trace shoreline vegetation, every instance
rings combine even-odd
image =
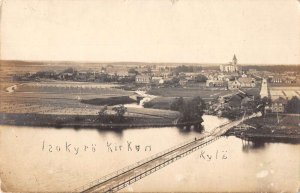
[[[237,127],[233,128],[226,133],[227,136],[235,136],[247,140],[251,140],[249,141],[260,139],[264,139],[268,141],[283,141],[281,142],[289,141],[295,143],[300,143],[300,127],[299,122],[300,116],[296,114],[286,114],[282,115],[272,114],[268,114],[261,117],[257,117],[247,120],[241,125]]]
[[[179,127],[192,126],[195,128],[199,128],[199,127],[203,121],[183,122],[178,122],[175,120],[166,118],[132,117],[124,117],[120,123],[114,123],[109,121],[104,123],[97,121],[98,115],[64,115],[42,114],[16,114],[18,113],[10,114],[0,113],[0,124],[3,125],[28,126],[42,127],[46,126],[47,127],[63,128],[63,127],[80,129],[78,128],[86,128],[109,129],[114,129],[118,130],[121,129],[134,128],[157,127],[166,127],[175,126]]]

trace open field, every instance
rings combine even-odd
[[[157,97],[155,98],[149,102],[146,103],[145,106],[147,108],[164,109],[168,109],[170,108],[170,104],[174,101],[176,97]]]
[[[0,103],[0,112],[7,113],[26,113],[49,114],[58,114],[81,115],[96,115],[102,107],[100,106],[82,103],[73,96],[60,94],[58,97],[57,94],[53,94],[53,99],[46,94],[34,93],[19,93],[17,92],[12,94],[4,93],[0,93],[1,100]],[[129,107],[128,110],[128,115],[138,114],[140,116],[141,114],[157,116],[161,115],[164,117],[170,114],[170,118],[174,118],[174,114],[178,114],[173,111],[163,111]],[[112,107],[109,107],[110,110]]]
[[[11,97],[13,97],[17,100],[20,98],[24,98],[25,100],[29,98],[44,99],[75,99],[79,100],[82,99],[105,98],[115,96],[129,96],[134,95],[134,92],[130,91],[121,90],[113,87],[116,85],[110,84],[101,84],[89,83],[67,82],[58,82],[54,82],[32,83],[24,83],[16,84],[16,89],[12,90]],[[7,91],[2,90],[1,93],[3,95],[8,94]],[[12,86],[12,84],[2,84],[8,86]],[[5,96],[2,97],[5,98]]]
[[[300,82],[292,83],[289,84],[285,83],[277,83],[271,82],[273,83],[269,83],[269,86],[276,87],[287,87],[285,86],[294,87],[299,87],[300,86]]]
[[[194,97],[199,96],[205,100],[210,100],[216,98],[221,95],[224,95],[235,92],[235,91],[226,90],[218,89],[207,89],[199,87],[200,88],[191,87],[193,88],[155,88],[149,91],[149,94],[166,97]]]
[[[54,81],[55,82],[31,83],[25,83],[18,86],[16,92],[26,92],[47,93],[54,93],[65,94],[72,93],[91,94],[112,95],[130,95],[134,92],[113,88],[118,85],[111,84],[95,83],[70,82]]]
[[[48,82],[46,83],[29,83],[18,85],[16,89],[12,92],[7,92],[1,91],[0,94],[1,99],[0,104],[1,124],[31,125],[42,126],[56,126],[61,124],[68,125],[72,125],[95,126],[99,123],[94,122],[97,118],[98,113],[105,103],[99,105],[85,104],[81,102],[83,100],[96,99],[104,101],[126,97],[132,102],[134,102],[134,100],[128,97],[136,94],[131,91],[126,91],[121,89],[113,88],[114,85],[98,84],[79,84],[71,82],[64,82],[58,85]],[[137,124],[141,125],[142,123],[149,124],[153,123],[158,124],[172,124],[175,119],[181,114],[175,111],[137,108],[133,107],[128,107],[125,116],[126,124],[133,126]],[[108,111],[112,111],[112,106],[108,106]],[[77,121],[81,119],[81,123]]]
[[[298,97],[299,99],[300,97],[300,87],[269,87],[270,94],[272,99],[275,99],[281,97],[290,99],[294,96]]]
[[[180,114],[180,113],[176,111],[156,109],[152,109],[136,108],[129,108],[128,111],[130,113],[138,115],[138,114],[159,117],[170,119],[177,119]]]

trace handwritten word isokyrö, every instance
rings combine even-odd
[[[228,158],[227,155],[227,151],[222,151],[216,150],[216,152],[214,153],[206,153],[205,151],[201,151],[200,158],[207,161],[216,160],[226,160]]]
[[[75,146],[71,144],[73,143],[65,142],[64,144],[60,145],[47,144],[44,139],[42,146],[42,151],[47,151],[51,153],[52,152],[65,152],[72,153],[76,155],[81,151],[86,152],[90,151],[91,152],[96,152],[96,144],[87,145],[79,146]]]
[[[45,139],[44,141],[43,139],[42,146],[42,151],[46,151],[51,153],[54,152],[64,152],[71,153],[75,155],[76,155],[81,152],[95,152],[98,150],[96,149],[97,145],[96,144],[84,145],[78,146],[66,141],[66,142],[59,145],[55,145],[50,143],[46,143]],[[130,141],[127,141],[126,145],[117,145],[116,143],[112,143],[108,142],[106,144],[103,148],[107,149],[107,152],[118,152],[122,151],[135,152],[143,152],[141,151],[147,152],[151,152],[151,145],[149,145],[143,146],[138,144],[134,144]]]
[[[130,152],[134,151],[136,152],[143,151],[148,152],[146,151],[150,152],[151,150],[151,145],[142,146],[138,144],[139,145],[133,145],[131,141],[127,141],[127,145],[126,143],[125,147],[122,145],[117,145],[115,142],[114,144],[109,142],[107,142],[107,151],[109,152],[126,151]]]

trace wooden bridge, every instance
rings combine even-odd
[[[214,130],[200,138],[195,138],[166,150],[141,161],[137,162],[134,164],[114,172],[94,181],[91,182],[74,190],[74,192],[81,192],[85,193],[92,192],[116,192],[137,181],[166,166],[172,163],[213,142],[220,138],[224,134],[231,128],[238,125],[245,119],[251,118],[257,115],[255,114],[247,117],[243,117],[242,119],[226,123],[214,129]]]

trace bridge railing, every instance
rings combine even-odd
[[[192,140],[186,141],[177,145],[167,149],[163,151],[146,158],[133,164],[118,170],[111,173],[93,181],[86,184],[82,186],[75,189],[74,191],[77,192],[83,191],[96,185],[98,185],[104,182],[117,176],[127,172],[139,166],[144,164],[161,156],[171,152],[178,148],[179,148],[191,143],[192,142],[196,140],[194,139]],[[199,139],[205,138],[205,136],[204,136]]]
[[[221,136],[214,137],[212,136],[207,137],[209,138],[205,138],[205,140],[202,140],[200,144],[197,144],[190,149],[180,153],[181,154],[173,156],[169,158],[167,159],[169,160],[165,160],[161,163],[157,163],[154,167],[146,168],[145,171],[144,171],[136,176],[132,177],[127,177],[113,187],[106,187],[105,189],[101,190],[106,193],[112,193],[117,191],[125,187],[131,183],[136,181],[148,175],[154,171],[158,171],[156,170],[159,169],[173,162],[178,159],[183,157],[189,154],[188,152],[190,152],[196,149],[198,148],[196,147],[207,145],[220,138]]]
[[[133,164],[113,172],[100,178],[86,184],[82,186],[75,189],[74,191],[76,192],[80,192],[88,189],[92,187],[100,184],[108,180],[118,176],[127,172],[150,161],[160,157],[175,150],[191,143],[195,141],[195,137],[194,139],[190,140],[184,142],[167,149],[161,152],[155,154],[142,160],[137,162]],[[228,121],[213,129],[213,131],[209,134],[207,135],[204,134],[201,138],[196,138],[197,140],[201,140],[209,136],[211,136],[210,134],[215,131],[215,130],[227,125],[233,121]]]

